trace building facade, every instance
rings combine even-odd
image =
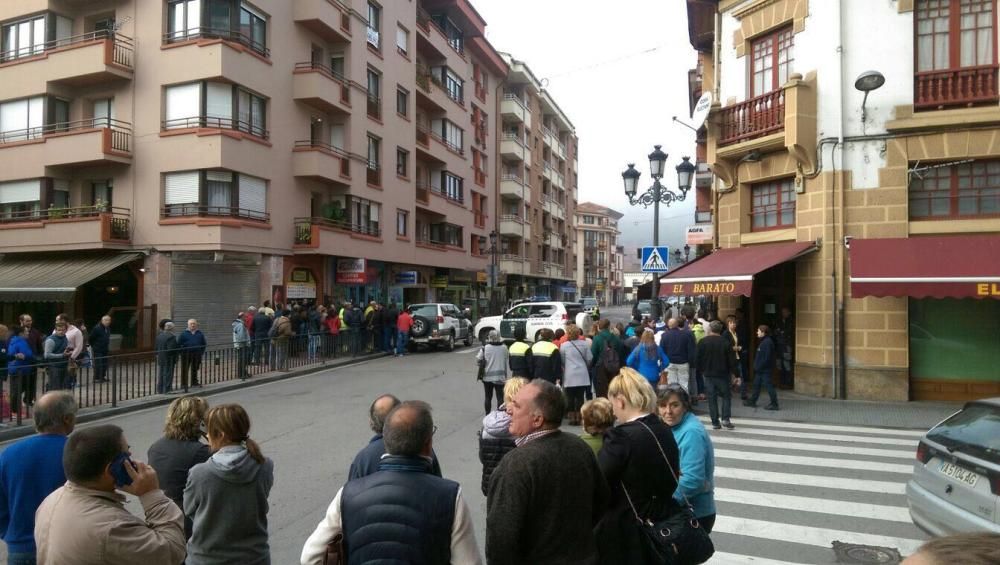
[[[18,0],[0,5],[3,52],[0,56],[0,232],[0,279],[42,261],[54,272],[76,273],[55,293],[47,281],[20,280],[18,290],[1,295],[0,314],[5,321],[20,311],[68,310],[90,321],[111,309],[123,335],[135,330],[139,347],[154,332],[156,319],[196,317],[214,342],[229,340],[228,323],[237,311],[262,300],[336,302],[344,300],[449,301],[461,304],[485,291],[487,255],[480,242],[495,227],[497,143],[500,87],[509,67],[485,39],[485,22],[466,0],[426,0],[404,3],[357,0],[176,0],[138,1]]]
[[[623,249],[617,244],[621,233],[618,228],[618,222],[624,215],[612,209],[590,202],[582,202],[577,207],[576,220],[577,242],[577,284],[581,291],[581,297],[595,297],[601,305],[619,304],[623,299]]]
[[[711,213],[714,251],[664,277],[664,293],[716,297],[722,315],[742,307],[751,328],[762,323],[785,329],[793,373],[784,376],[798,392],[822,396],[879,400],[963,399],[998,395],[1000,386],[995,370],[1000,360],[1000,166],[997,37],[996,0],[957,1],[901,0],[894,2],[790,0],[688,0],[689,36],[699,55],[691,86],[714,95],[704,137],[704,157],[713,174],[707,209],[699,191],[698,211]],[[786,307],[793,322],[781,321]]]
[[[575,236],[572,224],[577,202],[578,139],[573,125],[525,63],[507,54],[502,54],[510,69],[501,93],[500,116],[498,226],[500,245],[500,272],[507,300],[534,296],[557,300],[577,299],[576,275]]]

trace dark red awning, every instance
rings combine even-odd
[[[790,242],[758,245],[738,248],[719,249],[706,256],[677,269],[661,279],[660,296],[735,295],[750,296],[754,275],[783,262],[792,260],[817,249],[814,242]]]
[[[883,297],[887,296],[925,298],[989,298],[1000,299],[1000,235],[967,235],[878,239],[855,239],[850,242],[851,284],[852,297],[859,298],[868,296]]]

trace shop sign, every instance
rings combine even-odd
[[[367,282],[366,271],[366,259],[338,259],[337,263],[336,282],[342,284],[364,284]]]
[[[597,285],[596,283],[595,290],[598,291],[604,291],[605,289],[605,287],[603,283],[598,283]]]
[[[311,282],[289,282],[285,287],[286,297],[289,299],[316,299],[316,287],[315,283],[310,281]]]
[[[567,293],[575,293],[576,291],[576,286],[574,285],[566,285],[561,288],[562,292]]]
[[[713,239],[714,228],[712,224],[697,224],[699,225],[688,226],[686,233],[686,243],[692,245],[712,243]]]
[[[749,296],[752,288],[752,281],[716,281],[672,283],[668,280],[661,282],[660,296],[669,296],[673,295],[684,296],[713,295],[742,295]]]
[[[414,285],[418,284],[418,271],[406,271],[396,273],[395,278],[395,283],[399,285]]]
[[[451,283],[460,284],[464,284],[471,283],[473,279],[472,273],[468,271],[460,270],[452,270],[449,279]]]
[[[433,288],[447,288],[449,284],[449,277],[445,275],[439,275],[431,278],[430,285]]]
[[[487,272],[483,271],[478,271],[476,274],[476,281],[479,283],[487,283],[489,279],[488,274]]]
[[[976,291],[977,296],[986,297],[1000,297],[1000,283],[979,283],[976,285],[977,293]]]

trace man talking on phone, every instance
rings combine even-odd
[[[79,430],[69,437],[63,453],[63,465],[68,482],[44,499],[36,514],[35,529],[38,565],[55,565],[69,563],[80,565],[123,565],[140,563],[144,565],[176,565],[183,562],[186,554],[182,511],[161,491],[155,470],[145,463],[132,461],[129,446],[121,428],[113,425],[102,425]],[[115,489],[138,497],[145,514],[144,519],[135,516],[124,508],[125,497]]]

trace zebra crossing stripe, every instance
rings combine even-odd
[[[707,563],[710,565],[806,565],[797,563],[736,554],[716,551]]]
[[[915,553],[923,542],[919,540],[855,532],[789,524],[719,515],[716,520],[713,531],[736,535],[760,538],[772,541],[779,541],[809,545],[826,548],[831,548],[831,542],[835,540],[847,543],[895,548],[904,556]]]
[[[724,488],[715,488],[714,493],[716,501],[760,506],[790,510],[813,512],[820,512],[826,514],[883,520],[906,523],[912,522],[908,510],[904,507],[900,507],[842,501],[808,497],[759,492],[754,492]]]
[[[854,435],[850,436],[842,434],[833,435],[828,433],[799,432],[783,431],[746,427],[742,428],[737,425],[737,429],[728,433],[732,435],[762,435],[770,437],[778,437],[790,439],[814,439],[832,442],[844,442],[880,445],[900,446],[915,449],[917,444],[917,440],[894,438],[867,437]]]
[[[766,484],[774,483],[788,485],[804,486],[885,494],[905,495],[905,484],[901,482],[878,481],[865,479],[853,479],[793,473],[767,472],[765,476],[769,480],[763,480],[756,475],[746,470],[733,467],[722,467],[716,466],[714,474],[715,478],[725,478],[759,482]]]
[[[827,453],[840,453],[856,455],[864,455],[891,458],[910,461],[914,459],[914,452],[910,450],[897,450],[873,448],[863,448],[848,446],[803,443],[750,439],[737,437],[729,432],[718,432],[711,435],[712,442],[716,445],[725,445],[729,444],[746,446],[803,451],[813,451]]]
[[[912,465],[893,464],[889,463],[854,460],[772,454],[753,451],[744,451],[725,449],[715,449],[715,457],[745,461],[775,463],[808,466],[858,470],[874,472],[885,472],[907,474],[912,473]]]
[[[891,436],[911,437],[919,439],[925,435],[926,431],[890,429],[873,427],[849,426],[788,422],[777,420],[749,419],[738,419],[741,428],[745,426],[754,427],[791,428],[803,430],[830,431],[844,433],[867,433]],[[706,416],[699,416],[700,421],[708,424],[712,421]]]

